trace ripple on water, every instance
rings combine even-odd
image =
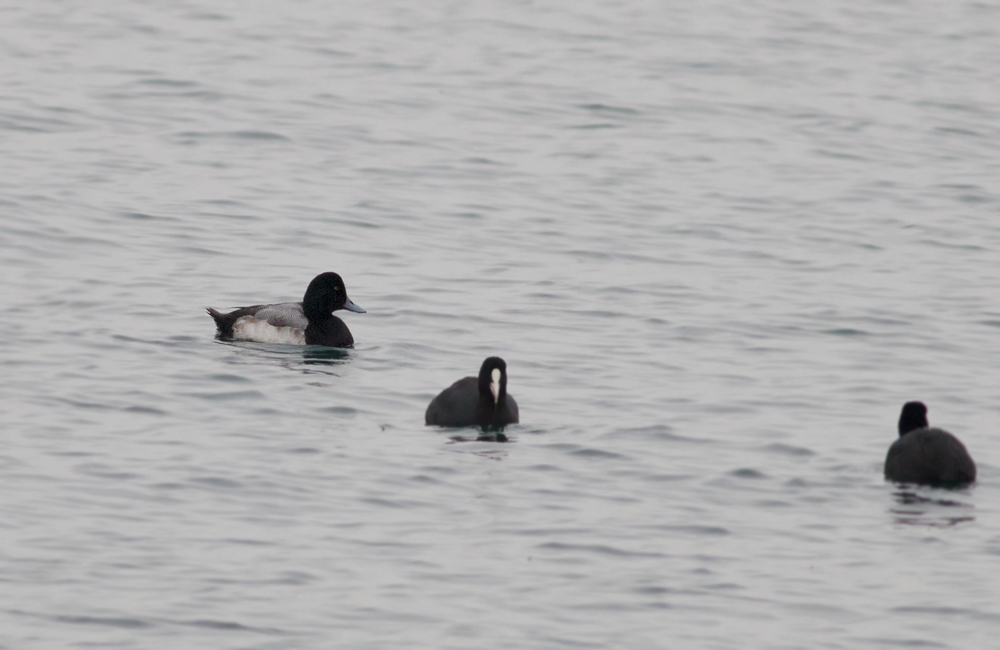
[[[815,452],[807,448],[783,443],[771,443],[760,448],[767,453],[802,458],[816,456]]]
[[[194,628],[210,629],[208,630],[231,632],[241,632],[271,636],[283,636],[290,633],[278,628],[262,627],[254,626],[228,621],[205,619],[196,619],[188,621],[176,621],[175,624]]]
[[[557,554],[560,558],[565,560],[567,555],[577,554],[619,557],[624,558],[666,558],[666,554],[655,552],[632,551],[613,546],[601,544],[577,544],[558,542],[548,542],[534,546],[541,551],[551,551]]]
[[[189,397],[201,400],[214,401],[252,401],[258,403],[267,401],[267,395],[261,391],[257,390],[236,390],[232,391],[207,391],[192,393],[184,393],[184,397]]]
[[[727,474],[735,478],[758,480],[769,478],[768,475],[760,470],[752,468],[741,468],[731,471]]]
[[[671,426],[662,424],[614,429],[603,437],[632,436],[640,438],[647,438],[652,441],[665,442],[677,442],[690,443],[700,445],[708,445],[713,444],[713,440],[702,437],[685,436],[675,432],[675,428]]]

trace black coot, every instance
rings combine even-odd
[[[976,466],[962,442],[949,432],[936,428],[929,428],[927,417],[927,407],[921,402],[908,402],[903,406],[898,427],[900,436],[890,447],[886,458],[884,471],[886,479],[898,482],[937,485],[954,485],[974,482],[976,477]]]
[[[519,413],[517,404],[513,397],[507,393],[507,374],[505,361],[498,357],[489,357],[483,362],[478,377],[466,377],[457,381],[434,398],[430,403],[425,414],[425,424],[447,427],[458,427],[479,426],[485,428],[499,428],[506,425],[519,422]]]

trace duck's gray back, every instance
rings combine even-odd
[[[288,302],[275,304],[265,305],[254,313],[253,317],[259,320],[263,320],[275,327],[291,327],[304,331],[308,325],[308,321],[304,314],[301,302]]]

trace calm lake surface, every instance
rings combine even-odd
[[[15,650],[75,648],[173,649],[764,648],[989,648],[1000,631],[1000,4],[962,1],[786,2],[432,2],[246,3],[1,3],[0,13],[0,261],[3,308],[0,312],[0,648]],[[342,274],[351,298],[369,313],[343,315],[357,342],[353,350],[219,342],[205,309],[300,299],[311,277],[325,270]],[[958,434],[979,464],[979,482],[968,490],[907,489],[883,481],[882,464],[903,402],[925,400],[932,423]],[[422,414],[432,396],[495,354],[505,357],[523,423],[508,428],[510,443],[456,440],[476,432],[426,429]]]

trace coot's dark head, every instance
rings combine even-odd
[[[321,320],[327,318],[333,311],[344,309],[359,313],[365,313],[365,310],[359,307],[348,298],[343,280],[336,272],[326,272],[315,277],[308,286],[303,299],[303,310],[307,318],[311,320]]]
[[[506,391],[507,381],[506,362],[500,357],[490,357],[485,359],[481,367],[478,379],[479,395],[488,396],[492,399],[494,406],[500,406],[506,403]]]
[[[902,436],[912,431],[919,429],[928,427],[927,412],[927,408],[924,403],[917,401],[914,401],[904,404],[900,417],[898,425],[899,435]]]

